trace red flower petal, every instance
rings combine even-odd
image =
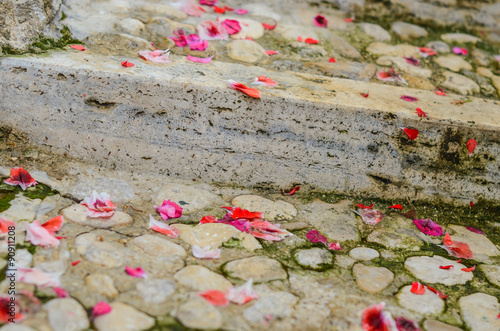
[[[311,38],[307,38],[303,41],[306,43],[311,44],[315,44],[319,43],[319,41],[315,39]]]
[[[450,269],[454,267],[453,265],[448,265],[444,266],[439,266],[440,269],[445,269],[446,270]]]
[[[205,216],[201,219],[200,224],[211,223],[215,223],[217,222],[217,218],[213,216],[209,215],[207,216]]]
[[[420,117],[427,117],[427,113],[423,111],[422,110],[422,109],[417,107],[416,110],[417,115]]]
[[[475,266],[468,268],[462,268],[461,270],[465,272],[471,272],[475,270]]]
[[[225,13],[226,9],[224,8],[219,7],[215,6],[213,6],[215,14],[216,13],[221,14]]]
[[[361,92],[363,93],[360,93],[361,96],[365,98],[368,98],[369,96],[369,92],[365,93]]]
[[[421,283],[417,282],[413,282],[412,284],[411,291],[410,289],[411,293],[413,293],[419,295],[423,295],[425,292],[425,288]]]
[[[219,290],[208,290],[197,294],[206,300],[211,304],[214,306],[218,306],[223,307],[227,306],[229,304],[229,300],[227,298],[225,293]]]
[[[52,235],[56,234],[54,233],[60,230],[62,226],[64,221],[63,216],[57,216],[48,221],[41,225]]]
[[[70,265],[75,266],[81,262],[81,260],[77,260],[70,263],[72,264]]]
[[[354,21],[355,17],[353,16],[349,18],[344,18],[344,21],[348,23],[350,23]]]
[[[477,145],[477,141],[474,139],[469,139],[467,142],[467,147],[469,154],[469,156],[471,156]]]
[[[437,55],[437,52],[433,49],[432,48],[420,47],[419,49],[423,56],[426,57],[430,56]]]
[[[301,36],[298,36],[297,39],[297,41],[302,42],[303,40]]]
[[[320,15],[317,15],[314,19],[314,23],[316,26],[321,27],[327,28],[328,21],[327,20],[324,16]]]
[[[365,309],[362,314],[362,326],[363,330],[368,331],[392,331],[396,330],[395,322],[392,317],[390,313],[383,311],[385,305],[384,301],[376,305],[373,305]]]
[[[330,57],[328,62],[332,63],[336,63],[338,61],[336,60],[332,57]]]
[[[371,209],[374,205],[374,203],[370,204],[372,205],[367,206],[360,203],[359,202],[356,206],[361,209]]]
[[[274,30],[277,26],[277,22],[276,20],[274,25],[270,25],[265,23],[262,23],[262,24],[264,28],[264,29],[269,30]]]
[[[121,61],[121,65],[124,67],[131,67],[135,66],[135,64],[127,61],[123,61],[122,63]]]
[[[71,48],[81,51],[85,51],[86,50],[84,46],[80,45],[70,45]]]
[[[260,92],[259,90],[252,88],[246,86],[240,83],[234,82],[236,81],[228,80],[230,88],[240,91],[254,98],[259,98],[261,97]]]
[[[310,242],[315,243],[319,242],[324,244],[327,245],[327,238],[324,236],[320,234],[318,230],[310,230],[306,235],[306,237]]]
[[[444,300],[449,296],[447,295],[445,295],[437,290],[428,285],[426,285],[427,288],[434,293],[439,295],[440,298]]]
[[[242,209],[238,207],[236,207],[233,212],[232,214],[232,218],[235,219],[249,219],[247,220],[256,219],[262,219],[263,217],[261,212],[251,212],[245,209]]]
[[[300,186],[296,186],[286,192],[283,193],[286,195],[292,195],[296,193],[296,192],[300,190]]]
[[[387,207],[391,209],[396,209],[403,210],[403,209],[402,205],[398,204],[394,205]]]
[[[408,136],[410,140],[413,140],[417,138],[419,131],[417,129],[403,128],[402,128],[403,130]]]
[[[436,89],[435,94],[442,96],[446,96],[446,94],[444,90],[444,89],[441,88],[437,86],[435,87]]]
[[[34,186],[38,184],[32,176],[25,170],[21,167],[15,167],[10,170],[10,175],[11,175],[8,179],[4,180],[4,183],[10,185],[14,186],[19,185],[23,191],[27,189],[29,187]]]
[[[266,50],[265,53],[270,56],[273,55],[277,54],[280,52],[278,51],[270,50]]]
[[[453,245],[453,242],[449,234],[446,231],[445,236],[443,240],[444,245],[449,246]]]

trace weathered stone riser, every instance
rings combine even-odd
[[[400,106],[388,104],[382,110],[373,90],[386,96],[404,92],[401,88],[367,83],[359,87],[369,89],[375,105],[373,109],[357,106],[359,95],[352,88],[362,83],[336,79],[325,79],[325,84],[335,85],[336,92],[312,88],[306,80],[285,81],[280,90],[265,90],[262,100],[252,99],[228,88],[221,88],[220,81],[207,85],[202,75],[186,79],[182,64],[175,70],[157,71],[156,76],[128,75],[108,70],[36,63],[20,59],[4,59],[0,66],[1,74],[4,78],[0,104],[1,125],[8,125],[27,134],[32,143],[50,151],[124,170],[159,173],[205,181],[228,182],[250,185],[266,183],[284,187],[296,183],[308,184],[320,189],[356,192],[371,192],[383,197],[401,194],[412,197],[417,193],[419,197],[439,196],[467,200],[482,196],[489,199],[498,198],[500,190],[500,131],[494,126],[468,123],[460,119],[420,119],[412,112],[398,110]],[[297,84],[317,95],[319,100],[287,94]],[[400,127],[417,127],[421,133],[416,141],[409,141]],[[480,144],[470,159],[464,146],[468,138],[475,138]],[[236,75],[247,69],[243,66],[232,65]],[[467,111],[467,105],[453,106],[452,110]],[[342,90],[350,91],[351,100],[343,95]],[[486,113],[478,111],[480,118],[487,118]],[[420,95],[432,92],[419,91]]]

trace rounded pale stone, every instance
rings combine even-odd
[[[391,26],[391,30],[400,38],[404,40],[411,40],[415,38],[420,38],[425,37],[428,35],[427,31],[423,28],[417,25],[411,24],[404,22],[399,22],[401,21],[397,22],[393,22]]]
[[[298,36],[302,36],[304,38],[310,38],[314,39],[319,40],[319,37],[316,31],[313,27],[306,27],[302,25],[294,25],[278,24],[277,29],[276,27],[275,33],[282,38],[292,41],[297,41]]]
[[[454,91],[463,95],[470,95],[475,93],[479,93],[480,89],[478,84],[472,80],[462,75],[446,71],[444,74],[445,81],[441,83],[442,88],[448,89]]]
[[[155,235],[145,235],[134,238],[131,242],[131,244],[139,248],[145,253],[150,256],[157,257],[177,257],[182,259],[186,258],[187,254],[186,250],[181,246],[170,241],[162,238]]]
[[[232,287],[232,283],[221,275],[212,271],[205,267],[196,265],[192,265],[186,267],[178,272],[174,275],[174,279],[181,285],[186,287],[191,290],[196,291],[204,291],[214,289],[222,291],[226,291],[228,288]]]
[[[331,253],[327,250],[318,248],[299,250],[295,252],[294,256],[298,264],[302,266],[307,267],[313,269],[319,269],[327,265],[331,265],[333,262],[333,257]]]
[[[290,203],[281,200],[275,201],[270,200],[256,195],[244,195],[236,197],[232,200],[232,204],[241,208],[246,209],[252,212],[263,212],[263,217],[267,220],[274,220],[285,219],[289,220],[294,218],[297,214],[297,209]]]
[[[266,321],[266,317],[270,315],[274,318],[283,319],[290,317],[293,311],[293,306],[298,302],[298,298],[290,293],[286,292],[277,292],[258,299],[254,305],[244,311],[243,314],[244,318],[250,322],[257,323],[262,323]]]
[[[172,280],[168,279],[146,279],[137,283],[136,286],[137,291],[142,298],[149,303],[158,304],[166,301],[169,296],[175,292],[176,288],[176,284]]]
[[[379,230],[375,230],[367,237],[367,241],[377,243],[386,247],[390,249],[402,249],[414,251],[418,251],[423,244],[423,241],[409,234],[400,232],[396,230],[390,229],[383,229]]]
[[[473,279],[473,273],[469,272],[464,272],[460,269],[467,267],[462,264],[436,255],[432,257],[424,256],[417,256],[408,258],[405,262],[405,267],[418,279],[426,283],[438,283],[448,285],[464,284]],[[447,265],[453,265],[453,267],[449,269],[440,269],[439,266],[444,266]]]
[[[497,317],[500,306],[496,297],[483,293],[474,293],[474,294],[460,298],[459,302],[462,318],[472,331],[494,331],[500,330],[500,319]]]
[[[491,71],[490,69],[483,67],[478,67],[476,70],[476,72],[480,75],[487,77],[493,77],[494,75]]]
[[[150,5],[146,5],[139,7],[140,10],[153,13],[158,16],[164,16],[173,19],[181,21],[187,18],[188,16],[187,14],[180,10],[171,6],[166,5],[154,4],[148,4]]]
[[[104,274],[92,274],[85,277],[85,283],[89,290],[93,292],[101,294],[109,298],[114,298],[118,296],[118,291],[114,285],[113,279],[109,276]]]
[[[384,28],[377,24],[367,23],[362,23],[359,25],[364,32],[369,36],[373,38],[378,41],[389,41],[391,40],[391,36],[388,31],[384,29]]]
[[[130,18],[126,18],[121,20],[116,24],[116,28],[121,32],[136,36],[140,36],[144,34],[146,28],[145,27],[144,23],[136,19]]]
[[[449,34],[445,34],[441,35],[441,39],[446,42],[449,43],[472,43],[474,44],[480,41],[481,41],[481,39],[477,37],[468,34],[460,33],[447,33]]]
[[[183,325],[189,328],[198,329],[217,329],[221,328],[223,321],[222,316],[218,310],[206,301],[200,298],[196,298],[190,300],[178,308],[176,316]]]
[[[226,45],[228,52],[228,56],[232,59],[238,61],[249,63],[254,63],[262,59],[267,56],[264,48],[257,43],[251,40],[235,40]]]
[[[388,269],[383,267],[366,266],[362,264],[356,264],[353,268],[353,272],[356,278],[356,282],[359,288],[367,292],[372,293],[377,293],[383,290],[390,285],[394,278],[394,274]]]
[[[483,264],[479,266],[480,270],[484,273],[487,279],[492,283],[499,287],[500,287],[500,266],[496,265],[487,265]]]
[[[232,19],[237,19],[240,23],[241,31],[235,34],[231,35],[231,39],[245,39],[249,37],[253,39],[257,39],[261,38],[264,34],[264,29],[262,23],[251,19],[241,18],[227,18]]]
[[[50,325],[54,331],[76,331],[85,330],[90,327],[89,319],[85,310],[77,301],[71,298],[58,298],[50,301],[44,305],[44,309],[47,313],[47,317]]]
[[[421,58],[422,56],[420,52],[418,47],[410,45],[403,44],[399,45],[391,45],[379,42],[374,42],[367,47],[366,51],[376,56],[387,55],[391,56],[408,57],[413,56],[416,58]]]
[[[411,292],[411,285],[407,285],[401,289],[397,296],[399,304],[403,307],[423,315],[437,315],[441,313],[444,308],[444,300],[434,293],[426,289],[423,295],[418,295]]]
[[[85,225],[97,228],[108,228],[112,227],[125,226],[130,224],[134,221],[131,216],[123,212],[119,211],[115,211],[114,215],[110,217],[94,218],[88,217],[86,214],[87,207],[79,204],[75,204],[62,210],[61,213],[64,218],[68,221],[76,224]]]
[[[160,189],[155,200],[157,205],[161,206],[164,200],[170,200],[180,205],[183,209],[183,214],[189,214],[205,208],[211,205],[217,201],[217,197],[209,192],[196,186],[190,186],[178,184],[169,184]]]
[[[406,59],[402,57],[383,56],[377,59],[377,64],[394,67],[398,69],[398,70],[415,77],[428,78],[432,77],[432,71],[429,69],[427,69],[407,63]]]
[[[16,194],[16,198],[10,201],[10,207],[6,210],[0,213],[0,218],[3,218],[17,222],[17,221],[24,220],[33,221],[35,218],[38,209],[43,200],[39,199],[30,199],[22,195],[22,193]]]
[[[362,261],[369,261],[373,259],[378,258],[380,255],[378,251],[374,249],[366,247],[358,247],[353,249],[349,252],[349,256],[353,258],[354,259]]]
[[[449,53],[451,52],[451,50],[448,44],[447,44],[442,41],[431,41],[425,45],[425,47],[434,49],[436,52],[440,54]]]
[[[155,324],[155,320],[147,315],[139,311],[133,307],[119,302],[114,302],[110,304],[112,309],[110,313],[98,316],[93,322],[98,331],[121,331],[125,330],[134,331],[140,331],[150,329]]]
[[[261,256],[257,256],[248,258],[231,261],[224,266],[224,270],[232,277],[247,280],[251,278],[256,282],[265,282],[274,280],[287,279],[287,273],[279,262],[270,258]]]
[[[117,250],[117,246],[105,241],[97,241],[97,235],[92,233],[86,233],[78,236],[75,240],[75,248],[78,253],[91,262],[106,267],[117,267],[123,265],[123,255],[121,251]]]
[[[450,70],[455,72],[459,72],[461,69],[472,70],[472,68],[471,64],[466,61],[463,57],[456,55],[451,54],[449,55],[441,56],[437,57],[434,61],[439,65],[444,68],[446,68]]]
[[[443,323],[439,321],[433,320],[426,320],[423,324],[424,327],[426,331],[463,331],[460,328]]]
[[[180,232],[179,237],[185,242],[191,245],[197,245],[201,247],[209,246],[212,248],[217,248],[234,236],[238,235],[241,231],[231,225],[219,223],[206,223],[193,226],[182,224],[173,224]]]

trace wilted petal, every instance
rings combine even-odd
[[[151,215],[150,214],[150,218],[148,228],[165,235],[169,237],[170,238],[174,239],[178,237],[180,233],[178,229],[165,223],[158,221]]]
[[[372,209],[374,205],[374,203],[371,204],[367,206],[360,203],[359,202],[356,206],[357,208],[364,209]]]
[[[416,219],[412,221],[417,227],[420,231],[427,235],[434,236],[441,236],[443,235],[443,231],[441,226],[434,222],[430,219]]]
[[[60,287],[54,287],[53,290],[59,298],[65,298],[69,297],[69,295],[66,290]]]
[[[25,190],[29,187],[37,185],[37,183],[33,177],[25,170],[21,167],[15,167],[10,170],[10,174],[11,176],[7,179],[4,180],[4,183],[10,185],[14,186],[18,185],[20,186],[22,190]]]
[[[437,55],[437,52],[433,49],[432,48],[420,47],[419,49],[421,54],[424,58],[428,58],[426,57]]]
[[[385,306],[385,302],[381,302],[381,303],[371,306],[365,309],[362,314],[362,328],[366,331],[397,331],[396,327],[395,322],[389,312],[384,312],[383,309]]]
[[[156,63],[169,63],[173,61],[169,58],[170,50],[166,49],[168,50],[160,50],[150,51],[146,50],[138,52],[140,58]]]
[[[252,287],[253,281],[253,279],[249,279],[245,284],[239,287],[229,289],[227,296],[228,300],[234,303],[241,305],[258,298],[257,294],[255,292]]]
[[[33,284],[42,287],[60,287],[60,277],[63,273],[49,273],[37,268],[18,268],[18,275],[19,281],[29,284]]]
[[[435,289],[428,285],[425,286],[432,292],[438,295],[441,299],[445,300],[448,296],[449,295],[446,295]]]
[[[102,301],[100,302],[99,302],[93,307],[91,316],[91,320],[94,320],[96,317],[110,313],[112,311],[112,307],[107,303]]]
[[[314,24],[319,27],[327,28],[328,23],[327,19],[323,16],[321,15],[317,15],[314,19]]]
[[[183,33],[179,33],[175,36],[171,36],[168,38],[172,39],[177,47],[184,47],[188,45],[188,43],[186,37]]]
[[[164,221],[172,218],[178,218],[182,216],[182,212],[183,208],[179,205],[177,203],[173,202],[169,200],[164,200],[161,206],[154,206]]]
[[[394,69],[393,68],[389,68],[391,69],[387,71],[381,71],[377,73],[377,78],[383,81],[397,81],[407,84],[407,82],[402,78],[400,74],[396,73]]]
[[[465,228],[472,232],[479,234],[481,234],[485,235],[486,234],[482,231],[476,228],[469,226],[468,226]]]
[[[223,26],[219,21],[213,21],[207,20],[197,25],[197,29],[202,40],[225,40],[228,38],[228,34],[226,30]]]
[[[423,111],[422,110],[422,109],[417,107],[416,110],[417,115],[420,117],[427,117],[427,113]]]
[[[216,259],[220,258],[221,252],[221,250],[217,248],[212,249],[209,245],[202,248],[200,246],[194,245],[192,247],[192,253],[195,258],[202,259]]]
[[[211,6],[215,6],[217,4],[218,0],[200,0],[199,3],[201,5]]]
[[[404,317],[397,317],[395,320],[396,326],[398,331],[421,331],[417,323]]]
[[[278,236],[273,235],[269,234],[265,234],[257,231],[252,231],[251,233],[254,237],[269,241],[280,241],[283,239]]]
[[[124,67],[131,67],[135,66],[135,64],[127,61],[123,61],[122,63],[121,61],[121,65]]]
[[[210,63],[212,59],[215,56],[211,56],[206,58],[202,58],[196,57],[189,55],[187,55],[187,60],[192,61],[190,62],[201,63]]]
[[[406,61],[406,62],[415,66],[420,66],[420,61],[412,56],[408,57],[403,57]]]
[[[310,242],[315,243],[319,242],[324,244],[327,245],[327,238],[324,236],[320,234],[318,230],[310,230],[306,235],[306,237]]]
[[[418,98],[411,96],[406,95],[402,95],[401,98],[403,100],[411,102],[415,102],[418,101]]]
[[[390,209],[394,209],[403,210],[403,206],[400,204],[396,204],[388,207]]]
[[[201,292],[197,294],[206,300],[211,304],[214,306],[218,306],[223,307],[227,306],[229,303],[229,301],[225,293],[219,290],[209,290],[202,292]]]
[[[142,278],[147,278],[146,272],[140,267],[139,267],[135,269],[131,267],[127,266],[125,266],[125,270],[127,274],[133,277]]]
[[[361,216],[363,221],[368,224],[371,225],[375,225],[382,220],[385,215],[381,211],[374,209],[357,209],[359,210],[354,212]]]
[[[473,253],[470,249],[469,245],[465,243],[456,241],[452,241],[454,242],[450,245],[438,245],[443,248],[452,256],[458,258],[471,259],[475,258]]]
[[[50,232],[38,223],[37,219],[27,226],[26,232],[26,236],[25,240],[28,241],[34,245],[41,246],[45,248],[53,248],[59,246],[59,240],[49,233]]]
[[[284,238],[293,234],[281,228],[280,229],[279,225],[276,225],[264,220],[261,221],[252,221],[250,222],[250,226],[254,229],[263,233],[265,233],[280,236],[278,237]]]
[[[95,190],[90,197],[86,197],[80,204],[87,206],[86,214],[90,217],[95,218],[106,217],[110,217],[114,215],[114,211],[117,207],[111,202],[110,197],[107,193],[103,192],[98,194]]]
[[[257,85],[274,86],[278,85],[279,84],[275,81],[265,76],[259,76],[254,79],[253,85]]]

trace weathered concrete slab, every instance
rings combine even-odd
[[[467,200],[480,196],[492,199],[498,197],[500,184],[500,105],[495,101],[475,99],[462,105],[451,104],[459,95],[437,96],[433,92],[305,74],[269,72],[262,68],[214,61],[208,65],[188,63],[183,57],[173,56],[173,63],[165,65],[151,65],[137,59],[131,71],[121,67],[122,57],[103,56],[89,52],[57,52],[45,57],[2,58],[0,64],[0,125],[12,127],[25,133],[32,143],[50,151],[125,170],[158,173],[207,181],[228,182],[236,181],[248,185],[266,182],[286,187],[293,182],[308,184],[321,189],[360,192],[370,191],[385,196],[406,191],[421,197],[437,195]],[[276,88],[262,88],[262,100],[252,99],[226,87],[225,79],[233,79],[247,84],[258,75],[268,75],[281,84]],[[416,140],[410,142],[400,127],[416,127],[421,133]],[[475,138],[479,143],[472,157],[467,156],[466,143],[469,138]],[[415,106],[429,113],[430,119],[421,119],[415,113]],[[410,103],[400,99],[403,94],[419,97],[419,102]],[[370,97],[365,99],[358,94],[370,90]]]

